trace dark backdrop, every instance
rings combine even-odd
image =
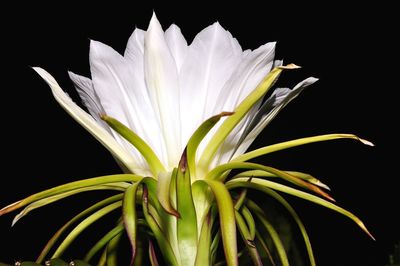
[[[98,4],[85,8],[79,5],[57,3],[52,6],[23,5],[3,8],[11,17],[2,20],[2,65],[1,80],[2,149],[0,195],[0,205],[4,206],[32,193],[69,181],[119,172],[118,168],[109,154],[55,103],[47,86],[28,66],[41,66],[54,75],[65,90],[77,100],[66,73],[67,69],[89,76],[88,55],[89,39],[99,40],[112,46],[119,52],[123,52],[127,39],[135,26],[146,29],[154,8],[164,29],[172,23],[177,23],[189,41],[202,29],[217,20],[239,40],[243,48],[255,48],[268,41],[278,41],[277,58],[303,66],[301,70],[287,72],[281,79],[282,84],[291,85],[303,78],[313,75],[320,78],[319,82],[308,89],[284,110],[256,141],[254,147],[290,139],[326,133],[354,133],[374,142],[377,147],[371,148],[352,141],[340,141],[316,144],[270,155],[261,159],[264,163],[285,169],[294,169],[312,173],[330,185],[338,204],[354,212],[364,221],[378,241],[372,241],[354,224],[346,218],[327,210],[293,198],[289,198],[298,210],[309,232],[319,265],[385,265],[395,242],[400,239],[400,220],[394,216],[399,209],[398,160],[398,138],[394,127],[398,123],[397,76],[398,53],[396,49],[394,19],[391,15],[391,9],[382,3],[378,6],[363,5],[352,7],[344,4],[294,5],[286,2],[276,6],[264,1],[262,6],[245,2],[226,5],[220,8],[200,2],[164,7],[130,7],[114,1],[108,4]],[[0,261],[11,263],[20,259],[34,259],[55,229],[96,199],[95,193],[89,193],[34,211],[11,229],[10,224],[14,213],[0,217]],[[67,260],[84,254],[85,239],[80,239],[77,248],[66,256]]]

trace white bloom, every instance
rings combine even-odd
[[[106,146],[121,163],[131,171],[140,174],[150,174],[149,167],[140,153],[129,143],[111,129],[100,119],[99,114],[105,113],[126,125],[143,139],[159,157],[168,171],[177,166],[184,148],[191,135],[204,120],[223,111],[234,111],[237,106],[280,61],[274,61],[275,43],[268,43],[253,51],[243,51],[237,40],[217,22],[202,30],[189,46],[177,25],[172,25],[164,32],[154,14],[147,31],[136,29],[130,38],[123,56],[105,44],[95,41],[90,42],[90,61],[91,79],[80,76],[70,72],[70,77],[89,112],[91,117],[71,101],[47,72],[39,68],[34,68],[49,84],[57,100],[73,117]],[[223,163],[243,153],[266,125],[287,102],[294,97],[307,85],[312,83],[316,80],[310,77],[292,90],[286,89],[277,89],[271,97],[262,106],[260,101],[227,138],[213,161],[213,166]],[[202,152],[207,142],[220,124],[217,124],[200,146],[198,153]]]

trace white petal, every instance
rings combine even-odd
[[[168,158],[168,166],[175,167],[179,161],[182,151],[180,133],[180,122],[179,91],[177,68],[175,62],[164,37],[164,33],[154,13],[145,36],[144,44],[144,61],[145,79],[151,101],[160,119],[161,133],[167,148]]]
[[[110,47],[100,42],[91,40],[90,45],[90,51],[89,56],[92,79],[96,92],[105,111],[109,115],[117,119],[129,127],[134,130],[133,125],[133,118],[129,115],[133,112],[131,104],[127,101],[130,99],[126,97],[128,84],[130,83],[129,72],[122,56]]]
[[[93,118],[74,103],[71,99],[60,87],[56,81],[48,72],[43,69],[38,67],[32,68],[45,80],[50,87],[52,91],[53,95],[58,103],[80,124],[87,130],[101,143],[128,169],[133,173],[143,174],[143,169],[137,166],[136,162],[130,154],[126,152],[124,148],[120,146],[110,134],[96,122]]]
[[[264,77],[271,71],[274,60],[276,42],[271,42],[261,46],[257,49],[244,55],[242,60],[231,77],[222,90],[219,96],[219,102],[225,103],[221,106],[217,107],[221,110],[215,110],[215,112],[222,110],[234,110],[239,103],[253,90],[254,90]]]
[[[95,89],[106,114],[115,118],[136,132],[140,135],[139,129],[134,127],[134,122],[136,118],[133,109],[130,99],[127,95],[127,87],[130,81],[125,78],[130,76],[123,61],[124,58],[110,47],[97,41],[90,41],[90,49],[89,56],[92,79]],[[133,147],[133,146],[118,134],[112,130],[115,139],[130,152],[140,166],[146,169],[146,164],[143,158]]]
[[[188,47],[187,42],[181,32],[180,28],[174,24],[172,24],[165,32],[165,39],[172,55],[174,58],[177,68],[178,73],[179,73],[184,60],[187,54]]]
[[[151,109],[146,111],[142,107],[147,102],[143,101],[145,89],[143,80],[137,76],[143,73],[134,72],[135,68],[123,57],[109,46],[95,41],[91,41],[90,50],[90,64],[93,83],[97,94],[104,109],[107,114],[117,119],[127,126],[145,140],[160,157],[161,149],[160,138],[153,133],[158,131],[158,124],[150,105],[146,105]],[[115,138],[130,151],[137,160],[139,164],[146,168],[147,164],[144,159],[134,147],[124,139],[115,133]]]
[[[273,68],[278,67],[283,65],[283,60],[275,60],[273,64]]]
[[[145,32],[143,30],[139,29],[135,29],[128,41],[127,46],[124,53],[124,57],[129,59],[133,62],[139,60],[143,61],[144,45],[144,36]]]
[[[261,46],[257,49],[251,52],[246,52],[241,62],[234,73],[224,87],[219,96],[219,101],[221,105],[217,106],[215,112],[218,113],[224,110],[233,111],[239,105],[241,101],[255,89],[260,82],[272,69],[275,52],[275,41]],[[241,139],[244,132],[252,117],[257,111],[261,102],[261,100],[255,104],[243,120],[236,126],[223,143],[213,163],[216,165],[228,162],[231,158]]]
[[[297,84],[289,93],[284,89],[280,89],[275,95],[276,104],[274,102],[272,110],[269,108],[260,109],[260,113],[255,116],[257,124],[251,130],[240,145],[233,156],[233,158],[244,153],[251,144],[259,134],[272,120],[288,103],[299,95],[305,88],[319,80],[313,77],[310,77]],[[268,114],[264,112],[269,110]],[[253,127],[252,123],[249,124]]]
[[[139,29],[135,29],[128,41],[124,56],[127,66],[131,73],[128,77],[132,79],[128,93],[135,93],[130,97],[133,99],[135,111],[138,115],[139,119],[138,124],[146,126],[143,129],[143,136],[140,135],[154,150],[164,164],[167,164],[167,157],[166,146],[163,138],[160,134],[160,126],[161,122],[158,114],[158,110],[154,109],[152,103],[145,81],[144,66],[144,41],[145,31]]]
[[[74,85],[83,103],[86,107],[94,119],[105,128],[108,130],[108,126],[101,120],[100,115],[105,112],[95,91],[93,85],[92,81],[88,78],[81,76],[69,71],[68,73],[70,78]]]
[[[182,122],[183,142],[187,141],[190,136],[193,132],[201,123],[201,122],[215,114],[214,108],[217,103],[217,97],[227,81],[235,70],[241,59],[242,54],[242,50],[240,46],[230,33],[222,28],[219,23],[216,23],[206,28],[197,35],[189,47],[188,52],[181,69],[180,76],[181,98]]]
[[[246,129],[241,136],[241,141],[238,142],[239,145],[244,139],[259,123],[264,117],[270,113],[273,109],[274,108],[283,102],[286,98],[286,97],[293,91],[288,88],[277,88],[272,94],[252,116],[247,126],[246,125]]]

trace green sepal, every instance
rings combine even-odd
[[[132,250],[131,265],[132,265],[135,259],[136,253],[136,248],[137,228],[137,224],[136,201],[136,194],[141,181],[138,181],[127,188],[124,194],[122,209],[123,223],[131,245]]]
[[[258,266],[262,266],[262,262],[258,252],[257,248],[254,243],[254,238],[251,234],[245,220],[239,211],[235,210],[235,218],[237,226],[242,237],[244,243],[247,248],[254,265]]]
[[[74,228],[67,236],[64,240],[59,246],[54,253],[52,257],[53,258],[57,258],[61,256],[66,249],[80,233],[82,233],[86,228],[99,219],[105,215],[116,209],[121,207],[122,206],[122,202],[118,201],[111,204],[97,211],[85,219]]]
[[[144,216],[156,239],[164,258],[168,264],[168,265],[175,266],[180,265],[177,260],[176,254],[174,252],[171,245],[166,236],[161,229],[159,225],[150,213],[149,210],[149,195],[147,187],[144,187],[143,192],[143,199],[142,203],[143,211]]]
[[[317,186],[307,182],[301,179],[291,175],[284,171],[279,170],[275,168],[254,163],[244,162],[228,162],[230,163],[223,164],[218,166],[208,173],[206,178],[208,179],[224,181],[220,179],[226,171],[229,171],[233,169],[248,169],[261,170],[266,172],[271,173],[285,180],[301,187],[307,189],[316,193],[330,200],[335,201],[329,194],[322,190]]]
[[[210,187],[214,195],[218,208],[220,220],[220,227],[226,261],[228,266],[237,266],[238,264],[237,250],[236,231],[235,217],[234,210],[234,206],[230,195],[227,189],[224,184],[218,181],[210,180],[199,180],[195,182],[199,182],[206,183]]]
[[[274,227],[268,220],[263,210],[257,205],[252,201],[248,200],[246,203],[246,206],[253,211],[253,212],[260,221],[268,233],[271,238],[271,239],[274,244],[279,258],[282,266],[289,266],[289,263],[286,251],[285,250],[282,242],[277,232]]]
[[[111,240],[122,232],[123,232],[124,228],[124,225],[121,223],[115,227],[102,237],[89,251],[86,255],[84,259],[84,261],[89,262],[95,254],[105,247]]]
[[[177,209],[180,216],[177,220],[177,235],[181,261],[181,265],[193,265],[196,257],[192,254],[196,254],[197,250],[197,239],[198,235],[196,211],[193,200],[192,193],[190,169],[187,168],[186,154],[183,155],[177,170],[176,185]]]
[[[59,229],[52,237],[47,243],[41,252],[39,256],[36,261],[38,263],[42,263],[45,258],[50,250],[64,232],[72,225],[84,217],[105,206],[115,202],[121,200],[123,196],[122,193],[110,197],[103,200],[95,204],[81,212],[70,220]]]
[[[211,236],[212,222],[211,213],[209,212],[205,219],[203,221],[197,246],[197,251],[194,266],[212,265],[211,256]]]
[[[129,128],[120,122],[116,119],[104,114],[101,117],[109,126],[117,132],[137,149],[145,159],[149,166],[155,178],[157,178],[160,172],[165,172],[165,169],[158,157],[147,143]]]
[[[227,116],[233,115],[233,112],[223,112],[219,114],[214,116],[213,116],[202,123],[192,135],[189,140],[187,146],[186,150],[187,152],[187,162],[193,181],[197,179],[196,172],[196,154],[198,147],[199,146],[201,142],[208,133],[222,117]]]
[[[252,178],[249,182],[249,178],[239,178],[228,181],[226,185],[228,189],[233,189],[239,187],[243,188],[244,187],[250,188],[262,191],[261,187],[266,187],[286,193],[309,201],[333,210],[346,216],[352,220],[368,235],[373,239],[375,239],[359,218],[350,212],[330,202],[316,196],[281,184],[274,182],[262,179],[256,178]]]
[[[135,182],[139,181],[142,177],[137,175],[129,174],[119,174],[115,175],[102,176],[88,179],[86,179],[72,182],[52,188],[43,191],[32,195],[22,200],[16,202],[7,206],[0,210],[0,216],[7,213],[15,210],[25,206],[33,202],[49,197],[70,191],[87,187],[101,185],[109,183],[126,182]]]
[[[322,135],[310,137],[302,138],[294,140],[279,143],[263,147],[240,155],[232,160],[232,162],[244,162],[263,155],[278,151],[294,147],[322,141],[328,141],[338,139],[352,139],[357,140],[368,146],[374,146],[372,143],[355,135],[351,134],[325,134],[327,135]]]
[[[30,212],[36,209],[52,203],[65,198],[79,193],[96,190],[111,190],[124,191],[125,188],[129,186],[129,183],[123,182],[117,183],[110,183],[103,185],[94,186],[86,187],[69,191],[41,199],[34,202],[25,207],[18,215],[16,215],[12,222],[13,227],[19,220],[25,216]]]
[[[117,252],[119,247],[122,236],[122,232],[118,234],[108,242],[108,243],[105,254],[105,264],[108,266],[118,266]]]

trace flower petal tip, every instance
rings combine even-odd
[[[19,219],[16,219],[19,217],[15,217],[12,222],[11,225],[11,227],[15,227],[14,226],[17,222]]]
[[[298,69],[302,67],[292,63],[284,66],[280,66],[277,68],[282,69]]]
[[[153,11],[152,17],[148,26],[148,30],[147,28],[148,31],[152,28],[154,27],[161,28],[160,22],[159,21],[157,17],[155,12]]]
[[[376,241],[375,237],[371,234],[362,221],[359,220],[357,223],[362,230],[373,240]]]
[[[45,72],[45,70],[40,67],[31,67],[36,73],[43,77],[43,75]]]
[[[373,143],[367,140],[360,138],[359,137],[359,141],[366,145],[374,147],[372,146],[375,146]]]
[[[327,189],[325,190],[331,191],[330,187],[329,186],[325,184],[320,181],[318,181],[316,185],[317,185],[322,188]]]
[[[0,216],[1,216],[14,210],[19,208],[19,206],[18,206],[21,202],[23,200],[19,200],[19,201],[13,203],[6,206],[1,209],[0,210]]]

